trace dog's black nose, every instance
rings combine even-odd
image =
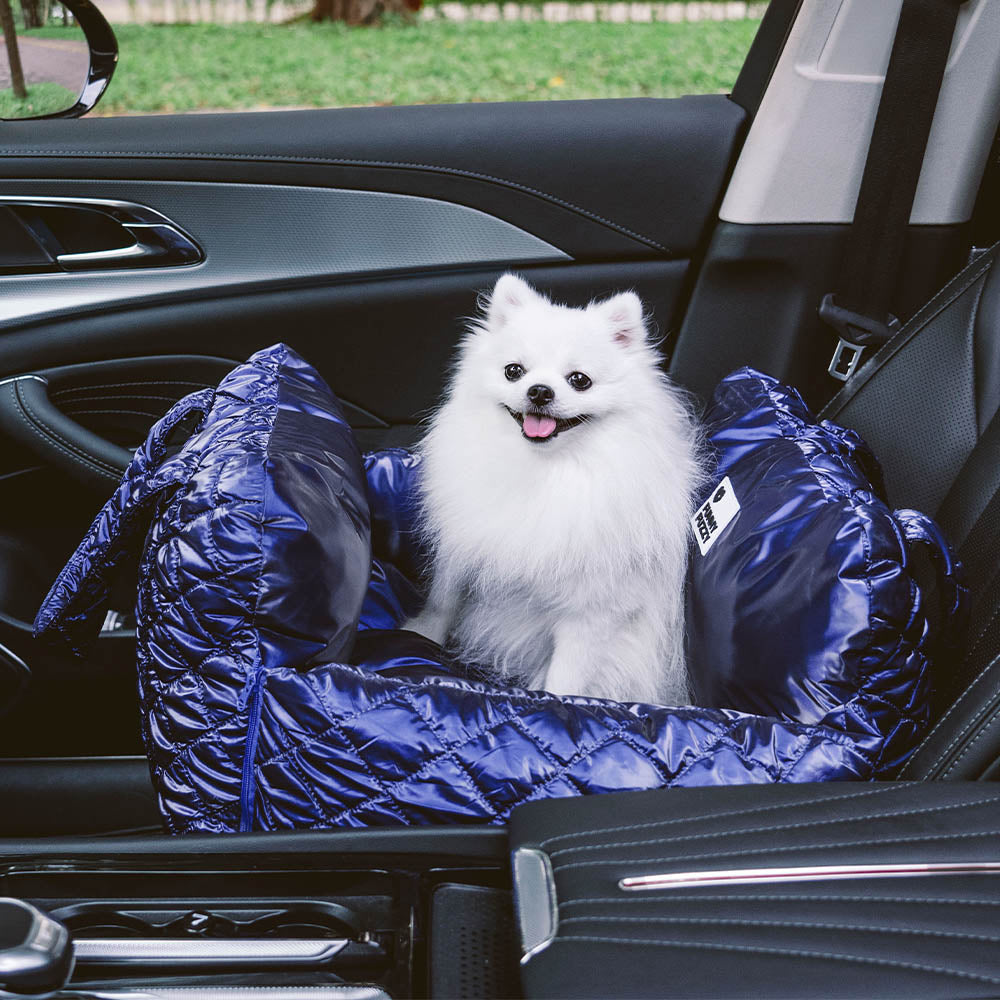
[[[553,389],[547,385],[541,384],[536,384],[527,389],[527,396],[529,401],[537,406],[545,406],[553,400],[555,394]]]

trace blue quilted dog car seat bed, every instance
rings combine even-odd
[[[338,403],[319,375],[286,346],[276,344],[235,369],[217,388],[190,395],[159,421],[46,598],[36,620],[36,634],[69,643],[82,656],[99,630],[114,567],[128,551],[141,551],[137,609],[138,674],[145,742],[165,824],[173,832],[380,825],[503,822],[515,806],[532,799],[662,787],[863,779],[891,776],[927,722],[931,661],[946,647],[964,601],[956,566],[933,521],[913,511],[889,511],[870,482],[878,469],[857,435],[813,419],[796,393],[755,372],[744,369],[722,382],[706,418],[719,466],[700,518],[712,538],[704,553],[693,546],[689,602],[691,661],[700,708],[626,704],[499,687],[398,624],[420,607],[415,519],[419,458],[399,449],[360,457]],[[190,412],[203,414],[196,429],[173,454],[166,445]],[[729,506],[711,505],[723,482],[731,493]]]

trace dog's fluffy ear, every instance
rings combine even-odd
[[[610,326],[613,342],[626,346],[643,341],[647,335],[643,314],[642,302],[634,292],[625,292],[590,307]]]
[[[486,315],[488,326],[499,329],[509,320],[511,313],[527,304],[538,300],[541,296],[523,280],[515,274],[507,273],[498,280],[486,306]]]

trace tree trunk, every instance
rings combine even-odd
[[[312,21],[337,20],[353,25],[372,24],[378,21],[384,12],[391,11],[409,16],[413,12],[420,9],[423,0],[314,0],[314,6],[309,16]]]
[[[0,28],[3,34],[7,51],[13,90],[15,97],[19,99],[27,99],[27,93],[17,40],[13,13],[9,0],[0,0]]]
[[[24,22],[24,26],[26,30],[43,27],[47,20],[49,8],[49,0],[21,0],[22,13]]]

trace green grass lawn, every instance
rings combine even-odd
[[[348,28],[340,24],[117,26],[121,57],[114,80],[98,108],[97,114],[302,106],[347,106],[484,101],[666,96],[727,91],[732,86],[758,25],[755,21],[628,24],[588,23],[452,23],[390,24],[375,28]],[[46,28],[44,34],[59,37],[61,29]]]
[[[48,82],[33,84],[27,87],[27,96],[24,100],[16,98],[11,88],[0,90],[0,118],[16,119],[52,113],[68,109],[76,103],[77,95],[57,84]]]

